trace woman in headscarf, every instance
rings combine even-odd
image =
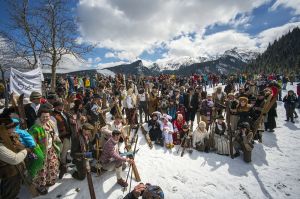
[[[43,167],[39,172],[37,176],[32,182],[37,186],[38,191],[43,195],[48,193],[48,187],[54,185],[57,179],[57,176],[59,172],[59,161],[58,156],[59,158],[60,148],[61,142],[58,136],[58,132],[55,132],[55,126],[54,122],[50,118],[50,109],[40,109],[38,113],[38,118],[35,123],[31,128],[29,132],[33,137],[44,153],[45,159]]]
[[[194,148],[199,151],[204,151],[208,153],[209,151],[209,133],[206,129],[206,123],[204,121],[200,121],[197,128],[196,129],[193,133],[193,148]]]

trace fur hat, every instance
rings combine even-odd
[[[89,123],[85,123],[82,125],[82,129],[87,130],[94,130],[94,126]]]
[[[234,93],[230,93],[229,92],[228,97],[232,96],[233,98],[235,96]]]
[[[206,128],[206,123],[204,121],[200,121],[198,125],[200,127]]]
[[[246,97],[240,97],[239,100],[240,102],[244,101],[244,102],[248,103],[248,98]]]

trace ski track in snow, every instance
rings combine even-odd
[[[299,118],[295,120],[295,124],[285,122],[285,111],[282,102],[278,102],[277,112],[278,116],[277,120],[277,127],[274,133],[264,132],[263,137],[263,144],[256,143],[252,155],[252,162],[249,164],[243,162],[242,155],[238,158],[232,159],[228,156],[219,155],[212,152],[208,153],[203,153],[195,151],[191,154],[185,152],[182,158],[179,151],[177,155],[177,146],[170,150],[155,145],[151,151],[144,138],[143,134],[139,131],[139,139],[137,148],[140,149],[136,156],[136,164],[139,170],[142,181],[161,186],[164,192],[166,199],[189,199],[212,198],[231,198],[236,199],[245,198],[245,199],[280,198],[298,199],[300,195],[300,147],[299,143],[300,137],[300,129]],[[89,198],[89,193],[86,179],[85,181],[79,181],[72,179],[71,174],[67,174],[65,177],[49,189],[48,195],[38,197],[38,199],[53,199],[57,198],[72,199],[82,199]],[[122,199],[129,191],[123,193],[122,188],[116,184],[115,172],[107,172],[98,177],[93,173],[93,182],[97,198],[110,199]],[[28,193],[23,186],[19,199],[26,199],[30,198]],[[295,90],[295,86],[288,85],[287,90],[291,89]],[[123,178],[126,178],[128,167],[123,173]],[[132,184],[132,189],[137,183],[133,179]],[[74,189],[80,188],[79,193]],[[287,91],[283,91],[283,97]]]

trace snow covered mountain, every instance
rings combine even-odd
[[[250,50],[240,49],[236,47],[235,48],[228,50],[226,50],[223,54],[219,55],[215,55],[194,57],[184,56],[175,58],[167,59],[161,59],[151,65],[145,66],[155,71],[160,71],[169,70],[167,71],[177,70],[183,67],[192,66],[190,65],[197,64],[212,61],[216,61],[221,58],[224,59],[228,58],[229,59],[233,57],[234,58],[242,62],[247,63],[252,60],[256,58],[258,56],[258,52],[255,52]]]
[[[235,48],[228,50],[226,50],[222,56],[222,57],[231,56],[236,58],[246,63],[249,63],[251,60],[256,59],[259,54],[258,52],[247,50],[242,49],[238,49],[236,46]]]
[[[188,66],[195,63],[200,63],[211,60],[207,57],[195,57],[183,56],[181,57],[171,58],[161,59],[154,63],[148,66],[147,67],[153,70],[157,70],[161,71],[166,70],[177,70],[181,67],[184,66]]]

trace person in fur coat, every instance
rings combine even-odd
[[[208,153],[209,151],[209,143],[208,141],[209,137],[209,133],[206,129],[206,123],[204,121],[200,121],[197,128],[194,130],[193,135],[193,148],[194,148],[199,151],[204,151]]]
[[[251,155],[253,147],[252,143],[251,142],[253,138],[253,133],[251,132],[249,123],[245,122],[244,122],[239,125],[239,129],[235,132],[235,138],[233,144],[234,148],[236,152],[234,156],[236,157],[240,156],[240,152],[239,152],[241,149],[244,155],[244,161],[248,163],[251,162]]]
[[[239,103],[237,107],[237,114],[239,117],[238,125],[244,122],[246,122],[250,123],[251,119],[250,121],[250,111],[251,107],[248,103],[248,98],[246,97],[239,97]]]

